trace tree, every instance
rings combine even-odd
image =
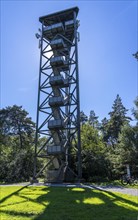
[[[110,113],[109,111],[110,119],[108,120],[108,124],[106,126],[107,131],[107,135],[108,143],[112,145],[113,147],[118,142],[118,138],[121,131],[122,126],[125,126],[123,125],[128,124],[131,119],[131,118],[126,116],[128,110],[123,106],[122,101],[119,95],[117,95],[112,107],[113,110]]]
[[[136,124],[138,127],[138,96],[137,96],[134,102],[134,103],[136,107],[136,109],[134,108],[132,109],[132,113],[136,120]]]
[[[11,107],[8,107],[5,109],[0,110],[0,132],[2,136],[3,141],[5,136],[5,138],[12,135],[20,137],[19,138],[19,142],[20,146],[21,149],[23,146],[23,145],[27,139],[24,137],[28,136],[28,138],[31,138],[33,133],[34,133],[34,128],[35,124],[32,121],[30,117],[26,117],[28,116],[28,114],[24,109],[23,111],[22,106],[17,106],[15,105]]]
[[[114,112],[118,112],[118,116],[120,113],[120,117],[117,117],[115,113],[116,118],[113,118],[114,114],[112,115],[111,119],[103,121],[102,125],[104,141],[107,141],[107,147],[109,143],[112,142],[112,146],[114,146],[114,148],[107,148],[106,155],[106,160],[108,160],[110,173],[111,178],[120,178],[121,175],[125,172],[126,172],[126,164],[129,164],[131,167],[132,174],[134,174],[138,175],[138,169],[137,171],[138,163],[138,126],[131,126],[129,123],[130,118],[126,116],[126,112],[125,108],[120,107]],[[116,136],[117,137],[113,136],[113,129],[111,129],[111,123],[114,119],[118,120],[118,127],[114,126],[114,130],[116,128],[118,132]],[[136,118],[137,116],[137,112],[134,108],[133,110],[133,114]],[[135,102],[137,106],[137,102],[135,101]],[[121,105],[120,103],[119,106]]]
[[[32,121],[30,117],[28,117],[28,113],[19,106],[13,105],[15,106],[5,108],[5,109],[0,110],[0,144],[1,156],[0,165],[1,170],[0,177],[1,181],[5,181],[9,182],[14,181],[18,181],[29,180],[29,178],[32,174],[33,168],[33,156],[34,146],[33,148],[34,140],[34,131],[35,125]]]
[[[91,181],[93,177],[101,176],[105,177],[107,173],[106,172],[106,162],[104,158],[104,146],[102,141],[98,133],[98,130],[94,128],[89,124],[84,124],[82,127],[81,135],[82,147],[82,167],[83,177],[87,180]]]
[[[98,118],[100,117],[96,116],[95,112],[92,110],[91,109],[89,119],[88,120],[90,125],[94,128],[98,128],[99,126]]]
[[[80,123],[81,125],[85,124],[88,120],[88,118],[84,113],[82,110],[80,113]]]
[[[109,130],[108,126],[109,122],[106,117],[103,119],[102,118],[100,129],[102,133],[103,140],[104,142],[108,142],[108,140],[110,136]]]
[[[121,130],[121,132],[119,135],[119,142],[111,155],[111,151],[110,153],[110,159],[113,166],[112,165],[112,170],[114,174],[117,178],[118,177],[123,174],[126,173],[126,164],[129,164],[131,168],[131,174],[137,176],[138,174],[138,129],[135,128],[137,127],[133,127],[129,125],[124,125]]]

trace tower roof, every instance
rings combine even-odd
[[[78,14],[79,10],[79,8],[78,7],[74,7],[66,10],[59,11],[55,13],[50,14],[45,16],[39,17],[39,21],[45,25],[51,25],[59,22],[71,20],[74,18],[74,12],[76,12],[76,16]]]

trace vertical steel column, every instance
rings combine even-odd
[[[78,34],[76,25],[77,25],[76,17],[76,13],[74,11],[74,21],[75,29],[74,27],[75,43],[75,50],[76,66],[76,73],[77,89],[76,93],[78,105],[77,106],[77,127],[78,141],[77,145],[78,143],[78,179],[80,180],[82,177],[82,168],[81,153],[81,141],[80,126],[80,101],[79,86],[79,74],[78,59],[78,39],[77,34]]]
[[[35,150],[34,155],[35,153],[34,158],[34,168],[33,179],[35,182],[36,178],[37,162],[37,153],[38,137],[38,131],[39,117],[39,113],[40,97],[40,90],[41,76],[41,72],[42,56],[43,40],[42,41],[43,35],[42,37],[43,31],[43,23],[42,25],[42,29],[41,27],[42,32],[40,41],[41,42],[40,45],[41,45],[40,50],[40,55],[39,70],[39,75],[38,86],[38,90],[37,105],[37,109],[36,122],[36,126],[35,141]]]

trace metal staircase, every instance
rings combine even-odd
[[[79,114],[80,110],[79,103],[79,94],[78,71],[77,37],[78,21],[76,20],[79,9],[76,7],[74,8],[59,12],[39,18],[39,20],[42,24],[42,33],[40,41],[41,48],[40,57],[40,70],[39,79],[38,102],[37,111],[36,134],[35,156],[34,173],[34,180],[46,169],[46,181],[51,182],[61,182],[72,179],[76,177],[81,178],[81,156]],[[46,157],[46,163],[44,167],[37,174],[36,167],[37,157]],[[70,153],[73,148],[77,155],[75,156],[77,165],[74,171],[70,162]],[[38,146],[38,136],[45,136],[46,140],[42,147]]]

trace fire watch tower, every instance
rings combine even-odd
[[[39,75],[38,96],[37,113],[36,130],[35,151],[34,174],[34,181],[43,172],[45,171],[46,181],[51,182],[57,182],[70,181],[81,178],[82,173],[81,168],[81,151],[80,128],[80,111],[79,88],[78,56],[78,46],[79,34],[77,31],[79,24],[77,17],[79,10],[77,6],[73,8],[69,9],[38,18],[42,25],[42,30],[39,29],[40,33],[35,36],[39,38],[40,56],[40,66]],[[37,157],[42,158],[46,158],[44,167],[38,171],[37,164]],[[40,147],[39,137],[45,137],[42,145]]]

